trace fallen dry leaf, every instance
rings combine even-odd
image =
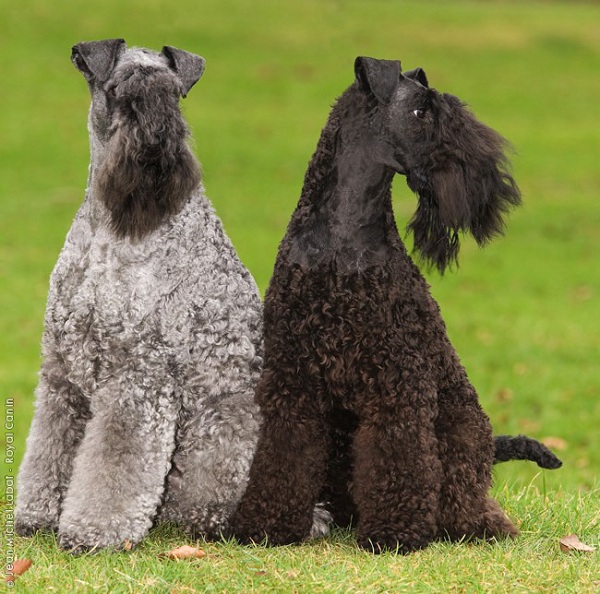
[[[567,441],[559,437],[547,436],[540,440],[546,447],[560,451],[564,451],[567,447]]]
[[[525,433],[537,433],[540,429],[541,425],[540,425],[539,421],[534,420],[530,419],[519,419],[518,422],[520,430]]]
[[[133,548],[133,546],[132,542],[126,539],[123,544],[123,550],[127,551],[131,551]]]
[[[198,558],[202,558],[207,555],[205,551],[201,549],[187,545],[183,545],[183,546],[175,548],[163,555],[170,559],[176,560],[179,559]]]
[[[496,399],[500,402],[509,402],[513,400],[513,398],[514,394],[512,390],[508,388],[502,388],[496,392]]]
[[[576,534],[572,534],[559,539],[560,547],[563,552],[575,551],[588,552],[594,552],[595,548],[582,543],[579,539]]]
[[[7,570],[9,572],[6,576],[6,582],[14,582],[15,578],[21,575],[25,572],[31,567],[32,563],[31,559],[16,559],[12,565],[12,570]]]

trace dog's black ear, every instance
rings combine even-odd
[[[170,46],[164,46],[161,53],[167,58],[170,67],[178,76],[182,84],[181,95],[185,98],[192,87],[201,77],[205,68],[205,62],[204,58],[177,48]]]
[[[380,103],[384,104],[388,104],[398,84],[401,73],[401,65],[400,61],[380,60],[367,57],[357,57],[354,66],[356,78],[360,86],[363,91],[373,94]]]
[[[423,87],[429,88],[428,80],[425,72],[422,68],[418,67],[418,68],[408,71],[404,72],[403,75],[405,77],[416,81],[420,83]]]
[[[84,76],[89,83],[95,80],[101,83],[106,82],[109,78],[119,57],[126,47],[125,39],[107,39],[105,40],[79,43],[72,47],[71,60],[75,66]]]

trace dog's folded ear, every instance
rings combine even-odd
[[[164,46],[161,53],[167,58],[170,67],[178,76],[182,84],[181,91],[182,98],[185,98],[192,87],[201,77],[205,68],[205,62],[204,58],[177,48],[170,46]]]
[[[422,68],[418,67],[418,68],[402,73],[404,77],[414,80],[420,83],[423,87],[429,88],[428,80],[425,72]]]
[[[401,65],[400,61],[382,60],[366,57],[357,57],[354,64],[355,75],[360,87],[364,92],[372,94],[381,104],[388,104],[399,82],[401,74]]]
[[[83,74],[86,79],[90,83],[95,80],[101,83],[105,82],[109,79],[112,72],[119,57],[126,48],[125,40],[119,38],[88,42],[81,42],[72,47],[71,60],[77,69]]]

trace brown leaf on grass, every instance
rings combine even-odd
[[[539,421],[534,420],[530,419],[519,419],[518,423],[521,431],[525,433],[537,433],[540,429],[541,425],[540,425]]]
[[[32,563],[31,559],[16,559],[12,564],[12,570],[7,567],[6,582],[14,582],[15,578],[21,575],[25,572],[31,567]]]
[[[560,451],[566,450],[567,446],[567,441],[559,437],[547,436],[540,440],[546,447]]]
[[[127,551],[131,551],[133,548],[133,546],[132,542],[126,539],[123,544],[123,550]]]
[[[572,534],[559,539],[560,547],[563,552],[577,551],[586,552],[594,552],[595,548],[582,543],[579,539],[576,534]]]
[[[502,388],[496,392],[496,399],[500,402],[509,402],[513,400],[513,398],[514,394],[512,390],[508,388]]]
[[[205,551],[201,549],[187,545],[184,545],[173,549],[165,554],[161,555],[161,557],[166,557],[173,560],[195,558],[202,558],[207,555]]]

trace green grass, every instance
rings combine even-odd
[[[86,119],[89,98],[83,78],[69,63],[70,47],[77,41],[122,36],[130,43],[158,48],[167,43],[201,54],[208,60],[206,74],[183,103],[204,171],[206,188],[241,257],[265,291],[278,245],[300,191],[304,171],[334,98],[352,81],[352,63],[357,54],[402,59],[405,68],[424,66],[433,85],[467,100],[478,116],[508,137],[515,146],[514,171],[524,195],[524,206],[512,215],[505,237],[482,250],[465,240],[459,269],[442,277],[428,275],[454,343],[498,433],[526,432],[538,438],[557,438],[565,465],[560,471],[539,473],[536,467],[522,462],[496,468],[496,490],[509,512],[522,522],[523,534],[516,542],[495,547],[438,545],[407,559],[388,556],[374,559],[355,550],[348,535],[338,535],[319,545],[265,551],[210,544],[214,558],[186,564],[155,561],[155,553],[184,538],[168,531],[156,532],[136,553],[73,559],[57,551],[49,536],[17,541],[19,555],[34,558],[34,566],[18,583],[20,591],[78,590],[121,591],[186,591],[185,586],[219,590],[350,591],[405,589],[428,591],[587,591],[594,588],[590,557],[560,555],[556,550],[556,537],[572,531],[598,544],[600,445],[600,337],[600,197],[598,98],[600,94],[600,8],[594,3],[307,0],[295,2],[224,0],[162,2],[158,0],[106,0],[90,8],[89,2],[28,0],[1,4],[0,49],[3,58],[0,106],[0,396],[15,399],[15,465],[0,464],[1,473],[16,472],[32,412],[48,278],[85,188],[88,159]],[[399,227],[406,225],[416,201],[400,177],[394,187]]]
[[[38,536],[22,543],[21,555],[34,560],[34,565],[17,583],[18,592],[142,592],[165,593],[208,592],[329,592],[333,593],[392,592],[486,592],[495,593],[564,592],[583,593],[597,590],[600,580],[597,570],[600,554],[566,553],[559,549],[559,538],[575,531],[584,542],[599,538],[600,520],[597,504],[599,493],[564,494],[548,497],[532,487],[521,490],[505,490],[499,494],[500,501],[520,526],[521,534],[518,540],[492,544],[482,543],[435,543],[423,551],[407,556],[398,556],[393,553],[375,556],[359,551],[350,532],[337,531],[328,539],[309,544],[277,548],[241,547],[231,543],[195,543],[209,554],[201,559],[173,561],[159,557],[172,548],[180,545],[184,538],[175,528],[165,526],[156,530],[135,551],[117,554],[104,552],[75,559],[66,553],[57,553],[55,538],[49,535]]]

